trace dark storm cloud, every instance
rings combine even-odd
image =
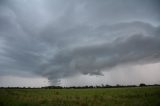
[[[98,75],[102,75],[101,72],[122,64],[143,64],[155,62],[159,62],[160,56],[160,27],[158,27],[159,23],[160,15],[158,11],[158,6],[159,2],[156,0],[146,0],[136,1],[128,0],[121,0],[117,2],[117,0],[103,0],[99,1],[93,0],[71,0],[67,1],[63,0],[58,1],[54,0],[36,0],[32,1],[22,0],[9,0],[5,1],[0,1],[0,67],[0,74],[5,75],[17,73],[22,73],[19,75],[23,76],[23,72],[28,72],[47,77],[53,83],[60,81],[58,79],[65,77],[74,75],[79,73],[83,74]]]
[[[110,26],[102,26],[86,31],[82,31],[84,35],[89,35],[87,34],[93,33],[93,35],[91,36],[78,37],[78,40],[74,38],[77,42],[72,41],[72,39],[66,39],[66,45],[63,45],[63,48],[59,47],[61,48],[54,54],[53,58],[48,59],[47,63],[42,65],[41,66],[41,71],[37,72],[42,75],[46,76],[51,80],[55,78],[62,78],[67,76],[71,76],[78,73],[94,75],[102,75],[101,71],[107,70],[114,67],[119,65],[130,64],[143,64],[154,63],[159,62],[160,58],[160,44],[159,27],[154,27],[149,24],[140,22],[134,22],[130,23],[121,23]],[[105,36],[96,35],[94,37],[94,32],[105,33],[105,31],[109,31],[114,32],[116,37],[112,37],[109,32],[108,33],[110,34]],[[89,40],[87,42],[83,41],[84,38]],[[110,41],[107,40],[109,35]],[[81,45],[77,44],[82,41]],[[65,33],[65,34],[69,36],[69,34]],[[67,43],[70,42],[71,44]],[[104,29],[102,30],[99,29]],[[61,42],[60,40],[59,43]]]
[[[77,47],[74,48],[70,50],[71,49],[65,49],[59,52],[55,55],[54,59],[49,62],[52,66],[53,70],[57,70],[57,72],[61,71],[62,70],[66,71],[68,74],[67,70],[72,72],[79,71],[82,73],[87,74],[100,74],[99,72],[108,68],[111,68],[117,65],[124,64],[142,64],[154,62],[159,62],[160,56],[160,40],[159,33],[155,32],[159,30],[158,28],[155,28],[152,36],[148,36],[141,34],[132,35],[126,38],[122,37],[118,38],[110,43],[95,44],[87,46]]]

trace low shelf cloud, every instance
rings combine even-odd
[[[88,84],[92,84],[92,82],[89,83],[90,79],[97,84],[106,83],[115,84],[116,80],[122,80],[121,73],[127,73],[123,76],[129,81],[116,82],[122,84],[137,84],[138,81],[143,81],[149,83],[160,83],[160,78],[154,76],[160,74],[158,65],[160,61],[160,15],[158,11],[160,3],[158,0],[118,0],[120,1],[112,0],[67,0],[69,1],[61,0],[35,0],[31,1],[27,0],[1,0],[0,3],[0,80],[0,86],[6,86],[14,85],[14,82],[7,81],[7,79],[15,76],[29,78],[29,81],[36,78],[39,79],[37,86],[41,85],[39,82],[43,82],[42,86],[50,83],[52,85],[64,85],[66,79],[68,85],[75,85],[74,80],[78,82],[78,80],[85,77],[86,82],[88,79]],[[136,75],[139,80],[135,79]],[[112,78],[108,78],[109,76],[113,76]],[[30,85],[26,82],[26,86]],[[150,70],[152,66],[153,71]],[[151,77],[149,79],[145,76]],[[6,84],[3,84],[5,80]],[[83,85],[81,82],[79,85]],[[32,82],[32,86],[34,86]],[[35,85],[36,87],[36,80]]]

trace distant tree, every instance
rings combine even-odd
[[[106,84],[104,87],[106,88],[110,88],[111,86]]]
[[[116,87],[121,87],[121,85],[120,84],[116,84]]]
[[[142,83],[141,82],[139,86],[142,87],[147,85],[143,83]]]

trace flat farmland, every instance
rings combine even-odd
[[[83,89],[0,89],[0,106],[118,106],[160,106],[160,87],[133,87],[128,88],[103,88]]]

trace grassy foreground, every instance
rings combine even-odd
[[[0,89],[0,106],[118,106],[160,106],[160,87],[137,87],[133,88],[101,88],[95,89],[97,88],[91,89]]]

